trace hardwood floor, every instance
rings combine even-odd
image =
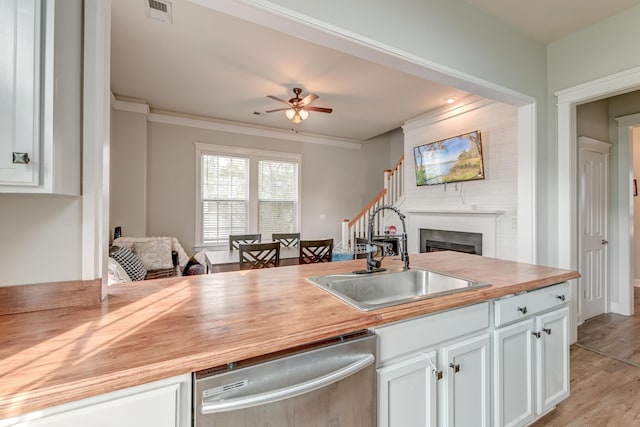
[[[571,347],[570,360],[571,366],[570,397],[558,405],[556,409],[533,425],[537,427],[542,426],[609,426],[613,427],[640,426],[640,288],[634,288],[635,316],[627,317],[614,314],[605,314],[589,320],[578,328],[578,343]]]

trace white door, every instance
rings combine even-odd
[[[607,225],[608,217],[609,154],[610,144],[584,137],[579,137],[580,151],[580,249],[579,270],[581,274],[579,281],[579,290],[580,294],[578,310],[580,315],[578,320],[582,321],[606,312],[608,285],[608,229]]]
[[[378,369],[378,427],[435,427],[437,423],[437,395],[436,391],[437,375],[436,369],[437,353],[432,351],[386,367]]]
[[[444,390],[442,404],[443,426],[451,426],[488,427],[490,423],[490,345],[491,339],[489,333],[443,347]]]
[[[534,367],[533,330],[534,322],[532,318],[494,331],[493,349],[494,353],[493,377],[494,381],[494,427],[512,427],[528,425],[535,418],[534,407]]]
[[[569,395],[569,333],[568,329],[569,309],[565,307],[536,317],[536,330],[540,337],[536,339],[537,399],[537,413],[541,415],[552,408]]]

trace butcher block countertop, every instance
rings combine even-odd
[[[578,277],[576,272],[452,252],[411,255],[411,265],[490,283],[489,287],[367,312],[359,311],[305,280],[306,277],[346,272],[364,268],[365,260],[359,260],[223,273],[120,284],[110,287],[108,299],[99,305],[0,316],[0,419],[6,418],[127,387],[283,350],[342,334],[542,287]],[[382,267],[402,266],[400,260],[386,258]]]

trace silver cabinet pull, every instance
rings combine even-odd
[[[12,163],[15,164],[29,164],[30,162],[29,154],[25,153],[13,152],[12,155]]]
[[[532,335],[539,339],[540,337],[541,339],[541,333],[539,332],[532,332]]]
[[[543,331],[549,335],[551,335],[551,328],[543,328],[542,331]]]
[[[517,310],[521,312],[524,316],[527,312],[527,307],[525,306],[523,307],[518,307]]]
[[[561,295],[557,295],[556,298],[563,302],[565,301],[565,295],[563,294]]]
[[[460,365],[458,364],[451,363],[450,362],[449,367],[453,369],[454,373],[458,373],[460,370]]]
[[[602,245],[607,245],[608,243],[608,241],[604,239],[601,240]]]

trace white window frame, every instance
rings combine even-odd
[[[228,249],[228,243],[213,245],[205,244],[202,240],[202,225],[203,221],[202,214],[202,155],[216,155],[249,158],[249,228],[248,233],[257,233],[258,227],[258,160],[270,160],[297,163],[298,172],[297,195],[298,204],[297,215],[298,231],[302,228],[301,214],[302,196],[302,154],[273,151],[257,150],[243,147],[227,146],[195,142],[196,198],[195,221],[195,251],[206,249]],[[263,236],[263,240],[270,240],[271,236]]]

